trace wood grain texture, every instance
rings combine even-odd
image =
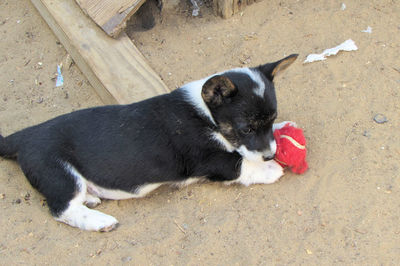
[[[142,55],[125,34],[122,34],[119,39],[111,39],[86,16],[75,2],[70,0],[31,0],[42,16],[70,54],[80,69],[85,74],[89,81],[103,101],[108,104],[125,104],[140,100],[164,93],[168,92],[166,85],[162,82],[158,75],[150,68]]]
[[[111,37],[117,37],[120,33],[126,26],[126,22],[139,8],[146,0],[75,0],[78,4],[85,13]]]

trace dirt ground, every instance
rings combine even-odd
[[[120,221],[120,228],[110,233],[84,232],[54,221],[49,213],[42,196],[31,187],[16,164],[0,158],[0,265],[7,265],[68,265],[115,265],[124,264],[147,265],[284,265],[288,264],[321,265],[333,264],[396,265],[400,259],[400,137],[400,2],[393,0],[355,1],[345,0],[346,9],[341,10],[342,1],[292,0],[265,0],[248,7],[227,21],[214,17],[207,7],[201,7],[202,16],[193,18],[186,4],[165,8],[161,21],[150,31],[129,33],[150,64],[171,89],[221,70],[243,66],[252,66],[279,59],[292,53],[300,53],[299,58],[287,71],[276,79],[279,113],[278,120],[294,120],[304,129],[308,142],[309,171],[303,175],[295,175],[288,172],[276,184],[245,187],[214,184],[197,184],[181,189],[162,187],[146,198],[121,201],[104,201],[97,209],[114,216]],[[67,54],[29,0],[1,0],[0,5],[0,131],[4,135],[70,111],[103,104],[77,66],[63,69],[65,86],[56,88],[54,79],[57,66]],[[325,50],[352,38],[360,50],[341,53],[324,61],[302,64],[309,53],[320,53]],[[384,114],[388,121],[379,125],[373,119],[376,114]],[[370,25],[372,33],[363,32]]]

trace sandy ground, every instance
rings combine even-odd
[[[308,142],[310,170],[301,176],[288,173],[276,184],[247,187],[212,184],[197,184],[178,190],[164,186],[142,200],[106,201],[97,208],[118,218],[121,227],[111,233],[84,232],[54,221],[49,214],[42,197],[28,183],[17,165],[11,161],[0,159],[0,265],[36,264],[101,265],[135,264],[140,265],[222,265],[296,264],[313,265],[339,264],[378,265],[397,265],[400,258],[400,182],[399,178],[400,138],[400,5],[399,1],[345,1],[346,9],[341,11],[341,1],[293,0],[265,0],[246,8],[244,12],[226,21],[215,17],[203,6],[201,17],[193,18],[185,4],[165,10],[161,22],[150,31],[129,33],[148,61],[169,87],[173,89],[186,82],[232,67],[251,66],[279,59],[291,53],[300,53],[299,59],[283,74],[276,79],[279,113],[278,120],[294,120],[304,129]],[[29,1],[2,0],[0,4],[0,103],[0,131],[5,135],[63,113],[102,103],[76,65],[63,70],[65,86],[57,89],[53,79],[57,64],[64,60],[66,52]],[[337,45],[351,37],[360,50],[340,54],[321,62],[302,64],[307,54],[316,53]],[[384,114],[389,121],[378,125],[372,118],[379,113]],[[372,33],[362,33],[368,26],[372,27]]]

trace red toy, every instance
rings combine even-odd
[[[293,173],[300,174],[304,173],[308,169],[308,165],[306,161],[306,141],[302,129],[292,126],[289,122],[282,128],[274,131],[274,137],[276,141],[277,145],[277,149],[275,159],[282,167],[289,167]]]

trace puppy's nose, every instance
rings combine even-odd
[[[275,157],[275,155],[272,155],[268,156],[264,156],[262,157],[264,161],[268,161],[274,159]]]

